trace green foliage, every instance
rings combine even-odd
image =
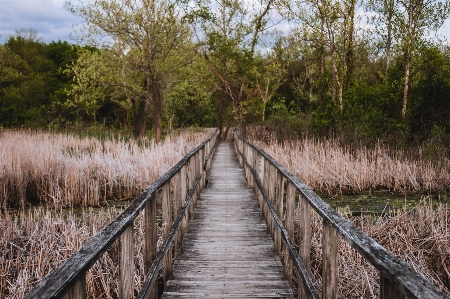
[[[216,123],[216,119],[214,107],[210,94],[197,85],[187,81],[181,81],[173,86],[167,94],[165,110],[166,118],[169,125],[176,128],[183,127],[197,126],[204,127],[214,127]]]

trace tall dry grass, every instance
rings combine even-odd
[[[127,140],[113,138],[101,141],[95,138],[79,137],[74,135],[20,130],[0,130],[0,206],[3,211],[11,207],[24,207],[31,202],[45,202],[57,207],[63,207],[75,205],[90,206],[98,206],[107,200],[116,199],[132,198],[177,162],[190,150],[196,146],[207,137],[211,130],[206,130],[201,132],[185,131],[180,134],[169,136],[161,143],[137,141],[133,139]]]
[[[378,143],[371,147],[362,146],[354,147],[345,147],[337,140],[319,140],[306,138],[301,140],[287,141],[280,144],[275,140],[270,138],[265,141],[259,141],[253,137],[254,142],[317,192],[330,195],[339,194],[354,194],[366,190],[387,189],[393,192],[403,193],[408,192],[437,193],[449,191],[450,185],[450,159],[446,157],[440,157],[440,163],[433,163],[422,154],[423,150],[419,148],[414,156],[399,150],[394,151]]]
[[[450,295],[450,220],[447,206],[441,205],[435,210],[431,202],[423,201],[413,210],[400,209],[389,215],[380,216],[375,219],[370,215],[352,216],[349,211],[341,210],[340,213],[393,254],[409,263],[413,268],[446,294]],[[363,258],[347,243],[341,239],[339,243],[339,298],[359,299],[364,298],[379,298],[379,272]],[[314,212],[312,227],[311,269],[313,282],[320,294],[322,286],[321,270],[322,264],[322,219]],[[294,241],[298,246],[298,233],[299,223],[296,221],[296,237]]]
[[[0,216],[0,263],[0,298],[11,299],[20,299],[27,293],[45,276],[61,264],[102,228],[114,218],[120,211],[114,208],[102,208],[98,210],[88,209],[78,217],[71,210],[48,210],[41,207],[11,216],[7,214]],[[118,298],[118,247],[117,242],[91,267],[86,276],[87,298]],[[142,213],[135,221],[135,287],[138,291],[145,278],[143,254],[144,238],[144,231]]]

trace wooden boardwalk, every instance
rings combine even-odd
[[[294,298],[292,291],[284,274],[280,259],[273,250],[273,243],[263,219],[252,189],[247,184],[243,171],[238,162],[232,142],[221,142],[217,149],[208,178],[209,182],[207,187],[202,191],[192,218],[189,224],[189,232],[184,236],[182,253],[176,259],[173,268],[173,278],[167,282],[162,298]]]

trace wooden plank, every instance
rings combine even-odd
[[[144,257],[145,263],[144,265],[146,274],[150,269],[151,265],[155,258],[157,249],[157,234],[156,211],[156,200],[152,200],[148,202],[144,210],[144,231],[145,235],[144,242]],[[150,295],[150,299],[157,299],[158,291],[158,286],[159,285],[155,284]]]
[[[182,206],[181,193],[181,184],[180,173],[179,173],[173,177],[173,214],[174,216],[178,215],[180,211]],[[181,249],[181,230],[182,229],[178,230],[177,234],[174,240],[174,254],[173,258],[176,258]]]
[[[130,299],[134,298],[134,237],[133,224],[130,224],[121,235],[120,240],[119,270],[119,299]]]
[[[171,205],[169,193],[170,184],[166,184],[162,189],[162,234],[163,239],[167,237],[168,233],[173,222],[172,208]],[[164,261],[164,282],[165,284],[172,275],[172,250],[169,250]]]
[[[85,299],[87,298],[86,287],[86,277],[87,276],[83,275],[82,276],[71,290],[65,295],[64,299]]]
[[[384,276],[380,274],[380,299],[391,299],[389,298],[407,299],[407,297],[392,283]]]
[[[338,245],[339,239],[336,230],[330,225],[324,221],[323,224],[322,254],[322,290],[323,298],[332,299],[338,299]]]
[[[293,240],[294,238],[294,222],[295,200],[295,187],[290,183],[287,184],[286,199],[286,211],[285,226],[288,233],[290,239]],[[292,284],[293,270],[293,265],[287,247],[285,247],[284,258],[285,271],[286,275]]]
[[[180,188],[181,194],[180,193],[181,198],[181,202],[183,206],[186,201],[186,200],[188,189],[187,167],[186,165],[181,168],[180,173],[180,180],[181,184]],[[187,212],[186,211],[181,227],[181,237],[183,238],[186,233],[188,229],[188,225],[189,217]],[[181,245],[182,247],[182,242]]]
[[[283,219],[284,197],[284,188],[285,180],[283,176],[277,171],[277,178],[276,180],[277,184],[277,188],[276,193],[277,191],[276,202],[276,206],[275,206],[278,218]],[[274,240],[274,248],[277,253],[281,258],[282,252],[282,242],[281,231],[277,228]]]
[[[208,188],[203,190],[198,201],[198,206],[189,225],[189,231],[183,239],[183,250],[174,263],[173,279],[169,280],[163,294],[163,298],[293,298],[293,294],[288,282],[285,278],[282,265],[279,258],[273,250],[273,243],[266,231],[267,227],[261,214],[252,189],[246,183],[244,171],[239,166],[231,144],[223,141],[219,146],[213,160],[212,167],[208,177]]]
[[[311,241],[311,217],[312,209],[304,197],[300,195],[299,198],[299,207],[298,211],[299,223],[299,255],[309,275],[311,275],[311,263],[310,259]],[[299,284],[298,297],[300,299],[305,299],[307,298],[306,294],[303,289]]]

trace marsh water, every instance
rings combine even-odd
[[[354,217],[363,214],[370,214],[379,215],[385,213],[390,213],[394,211],[405,207],[408,209],[413,209],[416,205],[422,201],[432,202],[433,206],[437,206],[440,204],[450,204],[450,197],[447,195],[433,195],[411,194],[399,195],[401,194],[394,194],[387,191],[378,191],[372,192],[368,190],[357,195],[337,195],[332,197],[328,196],[321,196],[321,198],[329,204],[333,209],[349,209]]]

